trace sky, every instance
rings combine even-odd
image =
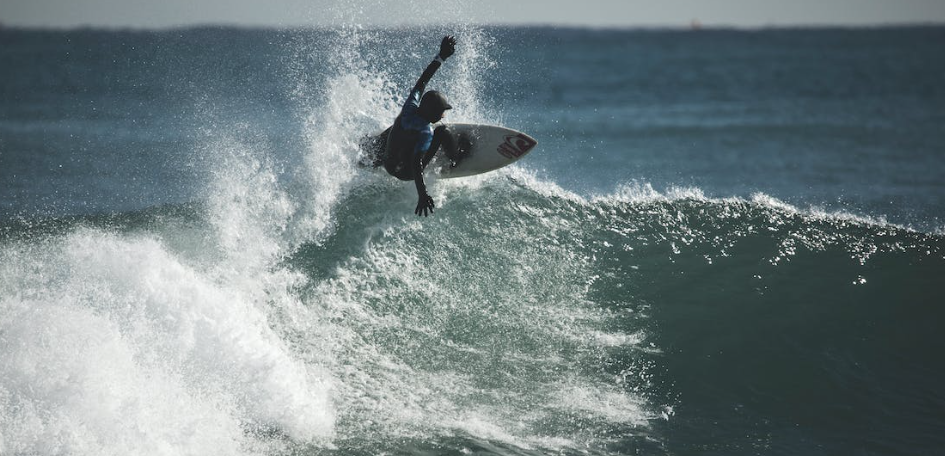
[[[76,27],[137,28],[159,28],[199,25],[224,25],[280,27],[356,25],[371,26],[396,26],[452,23],[475,24],[530,24],[603,27],[687,27],[691,25],[749,27],[838,25],[849,26],[901,24],[945,24],[945,0],[587,0],[569,1],[547,0],[203,0],[0,0],[0,24],[7,26],[71,28]]]

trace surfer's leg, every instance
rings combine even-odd
[[[358,165],[364,167],[371,167],[376,168],[384,165],[385,160],[387,156],[388,142],[388,138],[391,128],[388,128],[378,135],[372,136],[364,136],[359,142],[360,153],[358,159]]]
[[[434,130],[434,134],[432,144],[439,144],[442,148],[446,156],[451,162],[453,166],[463,158],[462,151],[457,143],[457,139],[453,133],[444,125],[440,125]]]
[[[409,153],[404,153],[404,151],[396,149],[390,141],[385,144],[384,158],[382,164],[387,172],[400,180],[413,180],[411,169],[407,161],[402,159],[405,155],[409,157]]]
[[[390,175],[404,181],[413,180],[413,177],[409,166],[405,163],[395,160],[386,160],[383,164],[384,168]]]
[[[379,136],[374,139],[373,148],[373,157],[372,164],[375,168],[384,165],[389,152],[388,142],[388,138],[392,127],[387,127]]]

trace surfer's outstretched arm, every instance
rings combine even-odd
[[[453,36],[447,36],[442,39],[439,52],[435,59],[428,65],[414,86],[413,91],[419,90],[421,94],[424,91],[427,84],[435,73],[440,67],[444,61],[454,53],[456,41]]]
[[[419,215],[427,216],[428,212],[433,213],[435,205],[433,200],[426,191],[426,187],[422,176],[424,167],[423,159],[423,155],[416,155],[412,161],[412,166],[414,174],[416,188],[418,196],[418,203],[414,214]]]

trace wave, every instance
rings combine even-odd
[[[235,209],[213,203],[163,207],[137,213],[9,224],[3,229],[1,294],[4,373],[4,433],[8,442],[52,442],[71,450],[135,451],[165,443],[187,452],[213,447],[246,453],[297,444],[379,449],[391,438],[466,438],[527,450],[662,448],[661,423],[682,421],[675,412],[693,400],[680,397],[676,349],[691,342],[691,334],[704,334],[703,346],[738,352],[743,363],[758,356],[706,331],[693,312],[733,332],[771,324],[753,305],[784,307],[768,311],[795,320],[834,324],[849,316],[851,295],[858,297],[860,316],[881,314],[891,304],[886,298],[907,288],[932,294],[933,277],[943,272],[943,237],[848,214],[803,210],[760,194],[749,200],[705,198],[697,188],[657,192],[647,185],[629,185],[610,195],[583,198],[518,167],[480,178],[430,183],[440,207],[431,219],[417,220],[410,211],[412,190],[366,170],[334,205],[333,228],[306,242],[292,243],[284,220],[253,208],[286,202],[263,191],[246,196],[235,223],[220,231],[221,213]],[[824,309],[777,296],[784,293],[839,301]],[[808,341],[802,352],[831,339],[823,334]],[[38,443],[13,450],[43,453],[48,449]],[[814,281],[815,294],[801,292],[802,281]],[[876,299],[854,291],[873,287]]]

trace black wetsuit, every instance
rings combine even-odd
[[[423,186],[422,173],[424,169],[444,141],[449,142],[447,130],[443,125],[434,130],[429,120],[420,116],[419,107],[426,85],[441,65],[441,60],[434,60],[427,67],[411,91],[392,127],[389,130],[385,148],[384,161],[384,166],[388,173],[402,180],[416,180],[419,189]]]

